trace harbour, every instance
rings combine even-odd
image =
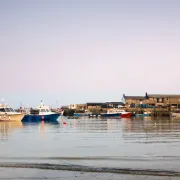
[[[106,180],[175,180],[180,179],[180,85],[178,81],[180,77],[179,69],[180,45],[180,1],[160,0],[151,1],[137,0],[96,0],[51,0],[42,1],[30,0],[0,0],[0,21],[1,25],[0,32],[0,63],[1,67],[0,100],[0,180],[40,180],[44,179],[89,180],[99,179]]]
[[[109,172],[113,173],[112,168],[119,168],[119,172],[124,169],[128,172],[124,174],[130,174],[130,170],[137,171],[141,170],[141,175],[146,174],[150,171],[154,171],[158,176],[158,171],[173,173],[174,172],[175,177],[180,171],[179,166],[180,168],[179,160],[180,158],[178,149],[180,145],[179,141],[180,133],[180,120],[164,118],[165,119],[154,119],[150,117],[113,119],[100,119],[94,118],[69,119],[65,117],[61,117],[55,122],[10,122],[0,122],[0,167],[17,167],[22,168],[23,166],[27,168],[39,168],[45,164],[49,164],[49,167],[60,168],[62,170],[75,170],[89,172],[83,168],[89,167],[93,173],[97,171],[94,169],[105,168],[109,168]]]
[[[43,103],[43,101],[40,102],[40,105],[34,108],[30,107],[21,107],[15,110],[13,109],[3,102],[0,105],[0,121],[23,121],[21,120],[28,121],[34,120],[43,121],[56,121],[59,116],[65,116],[78,118],[81,117],[112,118],[110,117],[123,118],[129,118],[134,116],[141,117],[149,117],[147,116],[156,117],[180,117],[180,95],[174,94],[147,94],[146,92],[145,96],[126,96],[124,93],[121,101],[111,102],[99,102],[79,104],[70,104],[66,106],[56,107],[48,106]]]
[[[176,94],[151,94],[145,93],[145,95],[143,96],[126,96],[124,93],[121,99],[123,99],[121,101],[111,102],[112,101],[106,102],[95,102],[91,103],[89,102],[82,104],[72,104],[63,107],[66,116],[73,116],[82,117],[82,116],[97,117],[101,116],[104,117],[117,116],[121,117],[142,116],[163,117],[168,117],[175,116],[180,117],[180,95]]]

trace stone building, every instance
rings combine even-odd
[[[144,104],[148,104],[148,100],[146,96],[126,96],[124,93],[123,95],[123,101],[125,102],[125,106],[128,107],[133,107],[131,108],[136,107],[139,105]]]
[[[166,94],[149,94],[147,93],[143,96],[126,96],[124,93],[123,98],[125,102],[126,107],[135,107],[139,106],[146,107],[173,107],[180,108],[180,95]]]
[[[148,99],[148,104],[153,106],[157,106],[155,107],[159,106],[166,107],[168,106],[180,108],[180,95],[164,94],[147,94],[146,92],[146,95]]]
[[[86,104],[71,104],[67,107],[70,109],[79,110],[85,110],[86,108]]]

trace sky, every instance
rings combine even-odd
[[[0,98],[4,98],[6,103],[14,107],[19,107],[21,103],[25,106],[37,106],[42,99],[45,104],[55,106],[67,105],[75,103],[121,101],[122,95],[143,95],[147,92],[152,93],[180,94],[180,71],[180,4],[180,0],[69,0],[0,0],[0,72],[1,76],[0,91]]]

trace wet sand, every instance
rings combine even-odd
[[[71,180],[80,179],[85,180],[83,179],[92,180],[96,179],[109,180],[177,180],[180,178],[179,177],[159,176],[138,175],[136,175],[118,174],[108,173],[101,173],[85,172],[67,171],[47,170],[35,169],[15,168],[0,168],[0,180],[4,180],[11,179],[15,180],[17,179],[22,180],[26,179],[30,180],[43,179],[62,179]]]

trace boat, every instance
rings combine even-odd
[[[74,113],[73,115],[74,117],[78,117],[89,116],[93,114],[89,111],[87,110],[86,109],[84,113]]]
[[[150,116],[150,113],[146,112],[145,112],[141,114],[135,114],[135,116],[142,117],[146,117]]]
[[[63,116],[64,112],[65,111],[59,108],[55,109],[51,109],[51,111],[59,114],[62,116]]]
[[[180,113],[170,113],[170,117],[180,118]]]
[[[132,112],[128,112],[124,110],[119,110],[117,111],[121,113],[121,118],[130,118],[132,116]]]
[[[101,117],[121,117],[121,113],[122,114],[119,110],[115,109],[111,109],[107,110],[107,113],[101,113],[101,115],[100,113]]]
[[[29,114],[26,114],[23,119],[23,121],[55,121],[59,118],[60,114],[61,113],[52,112],[50,107],[49,106],[45,106],[41,103],[42,104],[38,107],[34,109],[30,108],[30,110]]]
[[[23,119],[24,115],[24,114],[17,112],[12,108],[4,104],[0,104],[0,121],[21,121]]]
[[[102,115],[96,114],[92,114],[94,113],[90,114],[89,113],[89,118],[93,118],[93,117],[97,118],[101,116]]]

